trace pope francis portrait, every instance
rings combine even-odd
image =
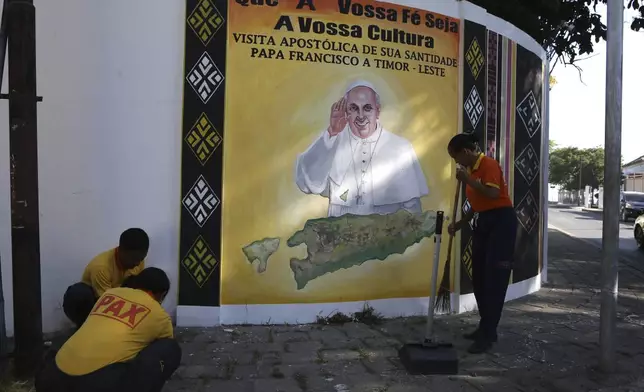
[[[420,198],[428,194],[428,186],[414,150],[410,142],[404,138],[386,130],[380,122],[381,103],[379,94],[374,86],[367,82],[359,81],[350,85],[341,99],[333,104],[330,112],[329,125],[297,159],[295,178],[296,184],[301,191],[307,194],[317,194],[329,199],[328,216],[333,217],[348,214],[362,215],[379,214],[390,214],[402,209],[415,213],[422,213]]]

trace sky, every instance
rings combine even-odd
[[[559,146],[573,146],[584,148],[603,146],[605,138],[605,125],[606,45],[603,40],[595,46],[593,57],[580,61],[577,65],[582,68],[581,83],[578,70],[573,66],[556,65],[553,74],[557,82],[550,92],[550,112],[549,131],[550,139],[555,141]],[[624,17],[624,40],[622,122],[622,156],[625,163],[644,155],[644,128],[643,105],[644,81],[642,65],[644,65],[644,31],[635,32],[630,29],[633,12],[627,11]],[[603,15],[605,24],[605,6],[596,10]]]

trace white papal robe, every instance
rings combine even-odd
[[[295,177],[298,188],[304,193],[321,195],[329,199],[328,216],[340,216],[346,214],[366,215],[373,214],[390,214],[402,209],[415,213],[422,212],[420,198],[429,193],[427,183],[411,143],[407,140],[388,131],[379,126],[374,134],[366,139],[359,138],[352,134],[348,126],[338,135],[331,137],[326,129],[297,159]]]

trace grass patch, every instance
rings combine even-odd
[[[316,323],[322,325],[344,325],[342,324],[350,323],[354,321],[352,317],[345,314],[341,312],[335,312],[330,315],[325,317],[320,315],[316,316]]]
[[[231,334],[232,341],[236,341],[240,339],[238,338],[241,338],[242,334],[240,331],[235,329],[235,330],[232,331]]]
[[[362,311],[356,312],[353,315],[354,320],[359,323],[362,323],[368,325],[378,325],[383,323],[384,317],[372,307],[365,303]]]
[[[321,349],[317,351],[316,356],[316,363],[321,364],[322,364],[327,362],[324,357],[323,351]]]
[[[12,360],[0,360],[0,392],[35,392],[35,389],[33,385],[33,380],[16,380],[13,376],[11,372],[13,368],[13,364]]]
[[[359,347],[355,350],[358,354],[359,359],[369,361],[371,358],[371,354],[362,347]]]
[[[354,322],[372,326],[373,325],[377,325],[383,323],[384,317],[372,307],[366,303],[361,311],[355,312],[350,315],[347,315],[341,312],[335,312],[326,317],[319,315],[316,318],[316,324],[323,325],[341,325]]]
[[[33,387],[33,383],[30,381],[17,381],[8,379],[0,380],[0,391],[5,392],[35,392],[35,388]]]

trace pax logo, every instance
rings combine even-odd
[[[104,295],[99,300],[93,309],[91,315],[106,317],[120,322],[128,326],[133,329],[150,313],[150,309],[145,306],[125,299],[115,295]]]

